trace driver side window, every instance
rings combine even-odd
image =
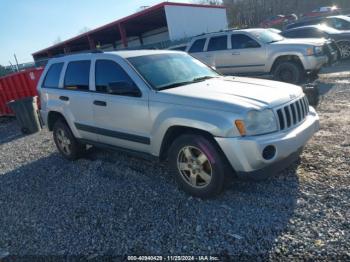
[[[114,86],[119,83],[123,83],[123,87],[126,84],[130,86],[132,92],[136,87],[136,86],[127,73],[115,62],[111,60],[97,60],[95,66],[95,81],[96,91],[103,93],[108,93],[109,86],[114,85]]]
[[[257,48],[261,47],[260,44],[253,39],[246,35],[242,34],[233,34],[232,36],[231,34],[231,39],[232,49],[240,49],[253,48]]]

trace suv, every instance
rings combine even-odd
[[[53,132],[53,137],[59,151],[68,159],[76,159],[83,153],[87,145],[120,149],[143,156],[151,156],[163,161],[168,160],[170,169],[183,189],[190,194],[201,197],[208,197],[219,193],[223,188],[225,176],[236,174],[245,177],[261,178],[282,168],[296,158],[306,143],[319,128],[319,118],[314,109],[308,105],[308,101],[300,87],[267,80],[227,77],[222,76],[209,67],[184,52],[144,50],[70,55],[51,59],[48,63],[38,84],[38,89],[41,99],[41,115],[49,130]]]
[[[272,74],[276,80],[293,83],[298,83],[303,81],[306,73],[317,73],[323,65],[327,63],[328,59],[323,50],[327,42],[322,39],[286,39],[268,29],[247,29],[245,30],[231,30],[199,36],[194,38],[188,46],[186,51],[196,58],[209,65],[214,67],[220,72],[227,75],[240,74],[248,75],[268,74]]]

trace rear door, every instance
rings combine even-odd
[[[65,72],[63,80],[63,88],[60,92],[58,99],[63,108],[65,116],[72,129],[75,129],[78,137],[84,139],[95,141],[97,140],[97,135],[84,127],[95,125],[94,124],[92,106],[92,95],[90,91],[90,82],[91,60],[86,59],[69,61],[65,66]]]
[[[231,45],[231,49],[228,55],[231,63],[226,68],[232,73],[263,73],[267,59],[266,48],[263,44],[261,44],[250,36],[240,33],[235,33],[230,36]]]
[[[131,70],[127,63],[122,59],[115,56],[111,57],[107,56],[96,58],[94,65],[94,84],[95,92],[93,102],[93,110],[95,125],[95,131],[98,135],[99,142],[120,147],[131,149],[144,152],[149,152],[150,144],[150,132],[151,124],[148,106],[148,93],[138,87],[138,83],[133,80],[135,72]],[[111,94],[108,90],[111,84],[122,82],[126,83],[139,91],[139,94]],[[131,73],[132,77],[128,74]]]
[[[232,73],[231,66],[231,61],[230,50],[228,50],[228,38],[227,34],[222,34],[224,35],[214,36],[210,38],[207,46],[206,55],[210,61],[210,65],[215,67],[217,70],[223,74],[228,74]]]

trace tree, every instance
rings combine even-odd
[[[222,5],[222,1],[220,0],[200,0],[196,1],[193,1],[199,4],[212,5]]]

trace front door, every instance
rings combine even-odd
[[[230,63],[227,67],[227,70],[234,74],[237,73],[248,74],[265,73],[265,67],[267,60],[266,47],[262,46],[255,40],[248,36],[244,34],[231,34],[231,51],[229,55]]]
[[[149,152],[150,146],[150,127],[148,103],[148,94],[143,94],[132,80],[118,61],[113,59],[97,59],[95,63],[95,91],[93,105],[93,111],[95,123],[95,131],[98,135],[99,142],[106,144],[135,150],[145,152]],[[130,94],[124,90],[130,86]],[[111,92],[118,91],[119,86],[124,92]]]

